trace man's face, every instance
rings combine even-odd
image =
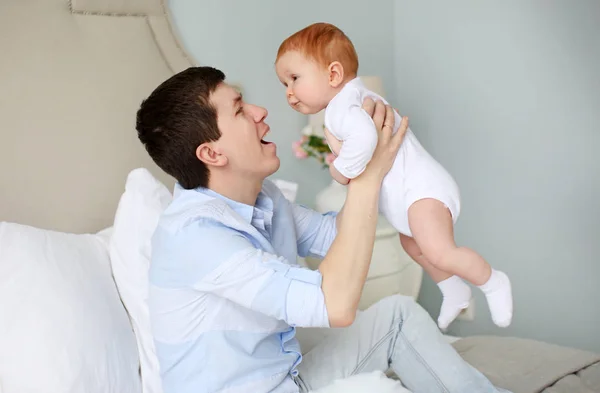
[[[276,154],[276,145],[263,139],[271,129],[264,121],[267,116],[267,109],[245,103],[237,90],[223,82],[211,95],[210,100],[217,111],[217,123],[222,135],[218,141],[212,142],[213,148],[227,159],[227,169],[247,179],[262,180],[277,171],[280,165],[280,161]]]

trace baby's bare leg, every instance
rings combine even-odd
[[[482,285],[489,279],[491,272],[490,265],[478,254],[474,251],[465,247],[457,247],[454,240],[453,223],[450,211],[442,202],[429,198],[417,201],[409,208],[408,215],[410,228],[416,242],[428,261],[440,270],[459,276],[475,285]]]
[[[429,198],[417,201],[409,208],[408,215],[410,228],[416,242],[426,259],[436,268],[460,277],[481,288],[486,296],[494,322],[499,326],[508,326],[512,318],[512,297],[510,281],[504,273],[493,270],[489,264],[477,253],[469,248],[456,246],[454,239],[453,224],[451,213],[443,203],[437,200]]]
[[[464,309],[469,305],[471,297],[471,290],[469,286],[463,282],[461,278],[457,276],[439,269],[428,261],[413,238],[400,234],[400,240],[403,247],[409,256],[419,264],[438,286],[442,293],[443,299],[438,318],[438,326],[442,329],[446,329],[450,324],[459,314]]]
[[[401,244],[408,255],[417,263],[421,266],[424,270],[432,279],[436,284],[452,276],[452,274],[441,270],[432,265],[425,257],[422,253],[419,247],[413,238],[410,237],[403,234],[399,234],[400,238]]]

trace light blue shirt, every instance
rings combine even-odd
[[[294,327],[329,327],[328,316],[321,287],[322,277],[320,273],[297,265],[297,256],[324,256],[336,235],[335,212],[323,215],[288,201],[274,184],[266,180],[254,206],[235,202],[208,189],[185,190],[176,185],[174,200],[161,216],[152,240],[149,304],[152,329],[165,393],[240,392],[246,393],[281,392],[299,392],[294,380],[302,357]]]

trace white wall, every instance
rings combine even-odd
[[[299,139],[301,128],[307,124],[307,118],[289,108],[286,102],[283,88],[276,76],[273,65],[278,47],[283,40],[296,31],[314,22],[324,21],[336,24],[352,39],[360,58],[359,73],[365,75],[380,75],[387,86],[388,96],[392,97],[394,80],[393,69],[393,39],[392,0],[377,0],[370,3],[356,1],[334,0],[325,1],[307,0],[301,2],[281,0],[244,1],[240,0],[179,0],[169,2],[175,23],[185,46],[202,65],[209,65],[222,69],[231,83],[240,83],[247,101],[267,108],[270,114],[267,120],[273,130],[269,137],[278,145],[278,153],[281,159],[281,168],[276,176],[300,183],[298,202],[313,205],[315,194],[330,182],[330,176],[314,160],[298,161],[292,156],[291,145],[293,140]]]
[[[512,278],[516,306],[513,325],[505,330],[493,327],[483,296],[476,296],[476,321],[459,322],[451,327],[451,334],[486,333],[529,337],[600,351],[600,159],[597,153],[600,147],[600,2],[594,0],[562,1],[420,1],[394,2],[396,105],[411,118],[412,128],[423,143],[455,176],[462,190],[463,210],[456,232],[458,243],[476,248],[494,266],[507,272]],[[420,302],[436,317],[442,297],[431,280],[425,279]]]

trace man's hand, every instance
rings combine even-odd
[[[397,132],[393,135],[393,131],[395,124],[395,118],[393,109],[390,105],[385,105],[380,101],[375,102],[370,98],[366,98],[363,104],[363,108],[373,119],[378,135],[378,143],[372,158],[363,173],[358,177],[372,177],[381,182],[390,169],[396,157],[408,127],[408,118],[404,116]]]
[[[396,134],[392,135],[395,122],[394,110],[389,106],[384,105],[381,101],[374,102],[372,98],[366,98],[363,103],[362,107],[373,119],[378,135],[378,144],[371,160],[377,160],[373,163],[370,163],[365,170],[359,177],[366,178],[374,178],[375,184],[380,184],[384,176],[390,170],[408,128],[408,118],[403,116],[401,125]],[[343,185],[347,185],[349,181],[344,183],[345,177],[330,164],[330,174],[334,180]],[[338,214],[336,222],[339,230],[345,207],[345,205]],[[381,170],[379,176],[371,176],[370,172],[376,171]],[[384,129],[384,125],[390,125],[389,126]],[[339,178],[335,176],[339,173]],[[387,151],[381,151],[387,149]]]
[[[363,107],[372,117],[378,133],[378,143],[372,158],[364,172],[349,183],[347,196],[342,212],[337,218],[338,234],[319,267],[323,278],[322,287],[331,328],[349,326],[354,320],[372,257],[378,213],[378,205],[381,183],[394,161],[408,127],[408,120],[403,117],[402,124],[397,133],[393,135],[394,121],[394,113],[391,107],[383,105],[383,103],[367,99]]]

